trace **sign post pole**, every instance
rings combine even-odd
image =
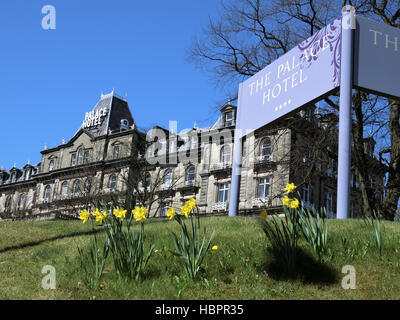
[[[353,35],[355,27],[355,23],[354,8],[350,6],[345,6],[342,10],[342,27],[341,50],[340,91],[339,130],[338,168],[337,195],[337,219],[347,219],[349,214],[350,171],[351,167],[351,140],[352,118],[352,98],[353,76]]]
[[[240,106],[241,101],[242,83],[239,85],[238,96],[238,103],[235,128],[234,137],[233,156],[232,169],[231,184],[230,188],[229,211],[229,216],[236,216],[239,208],[239,194],[241,171],[241,167],[240,169],[242,155],[241,144],[241,137],[240,126],[239,122],[241,117],[239,113],[241,109]]]

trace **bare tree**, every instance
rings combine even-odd
[[[386,1],[361,0],[351,1],[297,0],[275,0],[271,1],[251,0],[231,0],[222,3],[222,15],[218,21],[210,20],[209,24],[204,28],[203,37],[194,41],[189,51],[189,60],[210,73],[218,85],[230,89],[232,98],[236,98],[237,83],[246,79],[259,71],[300,42],[312,35],[339,16],[343,6],[347,4],[354,6],[358,15],[363,15],[395,27],[400,27],[400,1]],[[359,181],[362,197],[363,214],[370,214],[373,210],[380,209],[386,219],[393,219],[400,196],[400,127],[399,123],[400,109],[400,101],[384,99],[356,90],[353,97],[353,169]],[[378,150],[380,165],[373,164],[388,177],[385,185],[373,183],[377,170],[371,171],[371,158],[365,149],[366,142],[370,137],[380,142]],[[328,154],[337,158],[337,149],[325,148],[336,144],[323,143],[330,137],[322,133],[313,144],[313,155],[323,160],[319,155]],[[338,97],[335,93],[323,101],[319,111],[320,115],[338,114]],[[385,197],[381,206],[376,199],[376,195],[384,191]],[[332,120],[331,128],[337,124],[337,120]]]

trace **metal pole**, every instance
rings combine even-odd
[[[350,6],[345,6],[342,10],[342,22],[341,55],[340,101],[339,122],[339,138],[338,161],[337,201],[337,219],[347,219],[349,215],[350,170],[351,168],[351,139],[352,117],[352,98],[353,76],[353,42],[355,23],[354,8]]]
[[[234,135],[233,158],[232,166],[231,185],[230,189],[229,210],[229,216],[236,216],[238,211],[239,203],[239,198],[241,169],[240,169],[242,153],[241,146],[241,133],[239,129],[241,124],[239,123],[241,115],[239,114],[240,110],[240,100],[242,89],[242,85],[240,82],[238,93],[238,103],[237,110],[235,131]]]

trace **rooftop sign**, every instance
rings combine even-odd
[[[82,129],[87,129],[101,125],[108,112],[108,108],[100,108],[95,111],[87,112],[86,113],[85,118],[82,124]]]

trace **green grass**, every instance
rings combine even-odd
[[[218,250],[209,252],[204,262],[204,268],[198,281],[192,282],[187,279],[181,261],[172,255],[173,245],[171,231],[181,234],[178,224],[174,221],[154,219],[145,223],[146,238],[153,240],[157,251],[150,260],[142,281],[138,282],[125,282],[113,271],[112,261],[109,257],[104,275],[101,280],[101,289],[91,289],[84,284],[79,264],[77,246],[87,248],[93,237],[91,223],[83,224],[79,221],[7,222],[0,223],[0,299],[93,299],[186,299],[398,299],[400,295],[400,223],[382,222],[383,238],[382,256],[374,244],[374,231],[361,221],[353,220],[328,220],[328,239],[329,252],[321,264],[309,257],[307,246],[304,241],[299,242],[302,249],[296,274],[284,275],[276,266],[269,245],[256,217],[209,217],[201,219],[202,227],[206,227],[207,237],[216,229],[213,245],[218,245]],[[341,272],[343,265],[353,265],[356,270],[356,290],[344,290],[340,284],[344,276]],[[40,272],[45,265],[55,266],[57,286],[56,290],[44,290],[41,285],[44,275]],[[105,233],[97,227],[98,237],[103,238]]]

